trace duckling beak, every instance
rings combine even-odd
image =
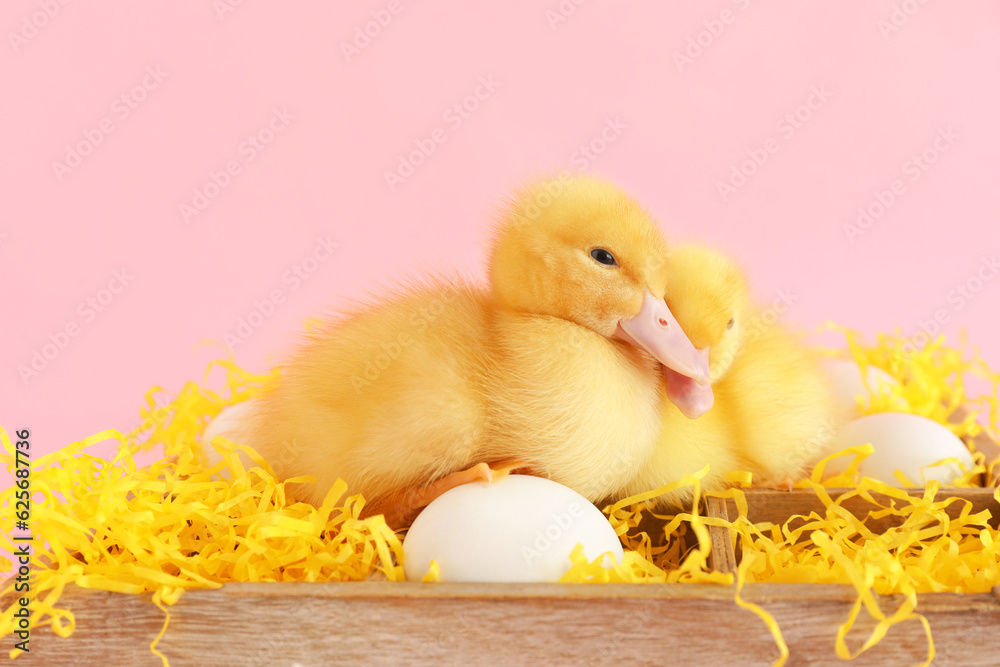
[[[684,333],[664,301],[656,298],[647,289],[640,312],[629,320],[620,320],[616,333],[620,338],[648,352],[663,364],[668,398],[689,418],[697,418],[712,407],[714,397],[709,382],[709,369],[707,355],[698,351]]]
[[[714,393],[710,384],[701,384],[691,378],[664,367],[666,393],[669,400],[676,405],[681,412],[689,418],[696,419],[711,409],[714,403]],[[707,368],[709,348],[697,350],[704,360]]]

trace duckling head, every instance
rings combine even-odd
[[[726,375],[743,346],[752,307],[747,276],[735,262],[724,254],[708,247],[695,244],[683,244],[673,247],[667,262],[667,281],[666,302],[692,343],[709,360],[710,378],[714,383]]]
[[[690,379],[710,395],[708,361],[695,349],[664,301],[666,286],[664,266],[668,256],[667,243],[654,221],[637,202],[607,182],[587,177],[567,177],[534,183],[518,192],[508,202],[500,220],[492,249],[490,272],[493,294],[503,306],[520,312],[562,318],[589,329],[609,339],[617,338],[644,350],[663,363],[665,373],[675,373]],[[704,397],[692,404],[682,397],[678,406],[691,417],[703,413]]]

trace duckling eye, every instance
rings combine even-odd
[[[605,249],[597,248],[592,250],[590,254],[593,259],[602,264],[612,266],[617,263],[613,255]]]
[[[734,326],[735,322],[735,318],[731,318],[728,323],[726,327],[728,331],[730,329]]]

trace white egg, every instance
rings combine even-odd
[[[211,466],[223,459],[211,445],[211,440],[216,436],[221,435],[238,444],[246,444],[241,431],[245,426],[256,403],[254,400],[248,400],[225,408],[210,422],[201,438],[204,453]],[[244,467],[249,467],[255,465],[245,454],[240,454]]]
[[[624,556],[620,541],[604,514],[584,497],[565,486],[544,478],[522,475],[511,475],[488,484],[479,482],[462,485],[442,494],[421,512],[408,531],[403,544],[405,573],[408,580],[419,582],[427,572],[432,560],[438,562],[441,580],[453,582],[536,582],[557,581],[571,566],[569,555],[577,543],[581,544],[587,559],[591,561],[609,551],[619,564]]]
[[[836,401],[842,410],[841,414],[860,416],[857,404],[857,397],[861,395],[864,406],[870,405],[870,391],[865,385],[859,365],[854,360],[834,359],[824,360],[824,366],[830,379]],[[866,374],[868,383],[872,391],[878,391],[880,386],[897,384],[896,379],[886,372],[878,367],[869,365]]]
[[[922,477],[921,468],[953,456],[969,469],[975,464],[965,444],[945,426],[924,417],[907,413],[887,412],[865,416],[847,423],[831,443],[826,455],[851,447],[872,444],[874,452],[861,463],[860,474],[899,487],[903,487],[893,476],[897,469],[916,485],[920,485],[924,479],[941,481],[942,485],[948,485],[961,475],[961,469],[953,464],[924,468]],[[827,473],[839,474],[847,468],[853,457],[846,455],[831,461],[826,468]]]

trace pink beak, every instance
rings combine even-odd
[[[676,405],[685,416],[692,419],[696,419],[711,409],[714,403],[714,394],[710,384],[700,384],[691,378],[664,367],[664,373],[666,381],[666,392],[670,401]],[[699,350],[707,366],[709,349],[704,348]]]
[[[621,339],[645,350],[662,363],[664,370],[668,398],[689,418],[697,418],[709,410],[714,402],[714,395],[709,384],[708,350],[698,351],[684,333],[664,301],[653,296],[647,289],[640,312],[630,319],[620,321],[616,333]]]

